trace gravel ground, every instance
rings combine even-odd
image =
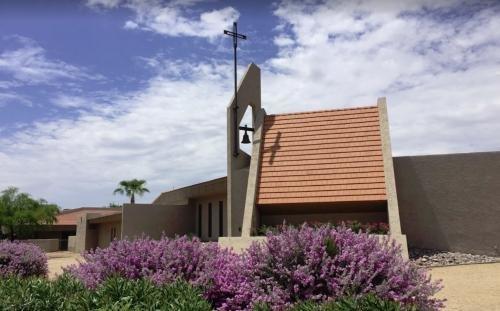
[[[500,257],[494,257],[482,255],[476,255],[463,253],[442,251],[437,250],[421,249],[414,249],[409,250],[410,255],[410,259],[418,265],[428,267],[446,266],[455,265],[470,264],[489,263],[500,262]]]

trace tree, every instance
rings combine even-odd
[[[56,217],[59,212],[59,207],[54,204],[48,204],[46,200],[41,199],[37,200],[32,198],[29,194],[19,192],[18,188],[10,187],[1,192],[0,201],[0,232],[4,232],[7,233],[11,241],[17,236],[28,233],[40,225],[51,224],[56,220]]]
[[[124,180],[119,183],[119,187],[118,188],[114,190],[113,195],[114,194],[118,193],[123,195],[123,194],[130,198],[130,204],[135,204],[135,195],[137,195],[142,196],[145,192],[149,192],[150,191],[146,188],[144,186],[146,182],[145,180],[140,180],[134,179],[132,180]]]

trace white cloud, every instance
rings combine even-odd
[[[62,108],[81,108],[90,107],[94,105],[87,99],[82,97],[76,96],[71,96],[63,94],[59,94],[52,99],[52,103],[56,106]]]
[[[159,63],[165,69],[149,81],[147,88],[139,92],[126,94],[114,99],[114,104],[104,113],[95,110],[82,112],[76,120],[62,119],[34,124],[30,129],[21,131],[9,138],[0,139],[0,161],[3,165],[0,180],[0,189],[13,184],[38,196],[61,203],[66,207],[77,207],[83,205],[102,205],[114,201],[126,201],[126,199],[114,197],[111,193],[118,181],[130,178],[146,178],[152,193],[144,198],[145,202],[151,201],[159,192],[201,180],[223,176],[225,172],[225,109],[230,97],[230,79],[220,72],[230,72],[230,64],[203,64]],[[71,107],[75,99],[71,97],[68,101]],[[177,75],[171,68],[183,76]]]
[[[494,150],[500,150],[500,137],[494,133],[500,132],[500,78],[495,74],[500,68],[500,22],[499,7],[480,7],[452,1],[414,1],[410,3],[398,1],[334,1],[328,1],[314,7],[298,1],[283,1],[274,12],[282,20],[274,42],[279,48],[278,56],[268,60],[264,68],[263,97],[269,111],[276,113],[288,111],[307,110],[374,104],[377,97],[386,96],[388,100],[394,152],[399,155]]]
[[[135,29],[139,28],[139,25],[138,24],[134,22],[129,20],[128,22],[127,20],[124,26],[125,29]]]
[[[201,37],[212,39],[222,35],[222,29],[231,25],[233,21],[237,20],[239,16],[238,11],[231,7],[227,7],[196,13],[191,7],[201,0],[184,0],[163,2],[152,0],[90,0],[86,3],[92,7],[112,8],[123,7],[132,11],[135,15],[133,20],[127,20],[123,28],[128,29],[140,29],[157,33],[168,36],[182,36]]]
[[[122,0],[87,0],[87,5],[91,7],[95,7],[114,8],[118,6],[121,1]]]
[[[20,83],[33,84],[40,84],[51,83],[57,80],[63,79],[67,80],[90,79],[102,79],[102,76],[88,74],[85,69],[57,60],[48,59],[46,55],[46,51],[33,40],[23,37],[16,36],[16,38],[22,46],[16,49],[10,50],[2,50],[0,56],[0,71],[10,75]]]

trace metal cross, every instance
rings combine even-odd
[[[238,156],[239,143],[238,140],[238,121],[237,119],[238,115],[237,110],[238,112],[237,88],[237,53],[238,39],[246,40],[247,38],[246,36],[237,32],[237,22],[233,22],[233,31],[224,30],[224,34],[233,37],[234,59],[234,92],[235,104],[233,107],[234,121],[233,119],[234,127],[234,133],[233,156],[236,157]]]

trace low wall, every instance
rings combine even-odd
[[[257,236],[255,237],[219,237],[218,242],[219,246],[223,248],[230,248],[234,250],[235,252],[240,253],[244,250],[248,248],[252,243],[257,242],[261,242],[263,241],[267,238],[263,236]]]
[[[59,239],[26,239],[28,240],[23,240],[23,242],[31,243],[36,245],[40,247],[43,251],[48,252],[54,252],[59,250]]]
[[[186,205],[164,205],[142,204],[126,204],[123,206],[122,223],[122,238],[128,238],[132,239],[140,236],[144,234],[154,239],[159,239],[164,234],[170,237],[177,235],[191,234],[195,232],[195,211],[193,207]]]
[[[72,252],[76,252],[76,236],[68,236],[68,251]]]
[[[500,152],[401,157],[394,157],[394,165],[401,223],[403,232],[407,237],[409,246],[499,256],[500,252]]]

